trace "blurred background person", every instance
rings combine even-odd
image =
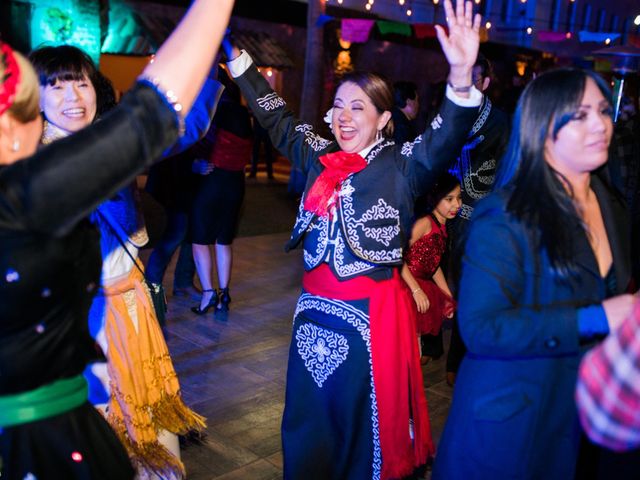
[[[393,138],[396,143],[401,144],[412,141],[417,137],[418,133],[417,127],[415,121],[419,111],[419,98],[416,83],[405,81],[400,81],[393,84],[394,106],[392,113],[392,119],[394,127],[394,131]]]
[[[195,148],[190,148],[183,152],[177,153],[153,165],[150,169],[145,189],[164,209],[166,217],[166,225],[162,235],[155,244],[146,265],[146,275],[149,281],[156,285],[161,285],[167,268],[175,252],[180,249],[174,272],[173,285],[173,296],[196,297],[199,293],[193,282],[196,271],[191,244],[187,239],[190,209],[193,204],[197,181],[196,173],[202,171],[203,165],[198,160]],[[192,122],[202,126],[183,142],[186,145],[196,142],[195,133],[200,137],[202,132],[207,132],[224,87],[217,81],[218,57],[200,96],[207,101],[199,102],[195,106],[202,105],[202,109],[192,111],[191,116],[200,115]],[[204,169],[208,164],[204,162]]]
[[[261,156],[261,150],[265,151],[264,152],[265,166],[268,179],[274,179],[273,169],[274,157],[274,149],[268,134],[268,131],[263,128],[256,119],[252,117],[253,135],[253,145],[251,161],[251,168],[248,177],[252,179],[256,177]]]
[[[477,117],[459,156],[451,171],[460,181],[462,196],[462,206],[459,214],[451,223],[451,229],[453,257],[446,257],[445,262],[447,266],[444,273],[450,278],[455,293],[460,279],[460,262],[463,254],[466,229],[471,218],[475,204],[492,190],[498,163],[503,154],[509,137],[510,123],[508,115],[493,104],[486,92],[494,78],[491,62],[480,52],[473,68],[473,82],[477,89],[485,93]],[[452,385],[466,349],[460,337],[456,316],[454,316],[446,366],[447,384]]]
[[[245,190],[245,167],[250,160],[252,151],[252,127],[247,107],[242,105],[240,91],[221,68],[219,75],[225,88],[211,127],[204,139],[197,144],[198,157],[207,161],[192,206],[189,225],[189,239],[192,243],[193,255],[202,288],[201,302],[190,310],[201,316],[212,308],[224,311],[228,310],[231,299],[229,291],[233,258],[232,244],[237,232],[238,221]],[[215,248],[215,259],[218,284],[218,289],[213,288],[211,247]]]

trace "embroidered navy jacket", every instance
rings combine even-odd
[[[412,142],[397,146],[393,141],[383,141],[373,147],[366,157],[367,165],[363,170],[348,177],[342,184],[336,208],[336,222],[320,217],[303,209],[303,198],[290,241],[286,245],[286,251],[296,247],[304,237],[304,267],[309,271],[325,260],[339,278],[349,278],[378,271],[387,277],[392,271],[388,268],[402,265],[402,254],[411,226],[415,198],[429,189],[437,179],[455,160],[477,115],[477,107],[459,107],[446,98],[439,113],[426,131]],[[259,123],[269,132],[274,146],[296,166],[307,174],[306,193],[324,167],[318,160],[321,155],[339,150],[337,142],[322,138],[313,131],[312,126],[299,121],[286,107],[285,101],[273,91],[253,65],[235,79]]]

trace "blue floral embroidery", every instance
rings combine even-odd
[[[303,324],[298,329],[296,333],[296,339],[298,352],[305,363],[305,366],[312,376],[317,385],[321,388],[326,379],[346,360],[349,348],[345,337],[337,333],[324,329],[312,324]]]

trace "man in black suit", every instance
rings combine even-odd
[[[464,246],[464,233],[476,203],[491,191],[496,173],[497,163],[504,152],[509,138],[510,120],[508,115],[494,106],[488,96],[485,94],[476,119],[465,144],[454,166],[450,171],[460,179],[463,203],[459,215],[452,223],[454,254],[449,262],[452,267],[448,276],[452,277],[456,291],[459,278],[459,268]],[[447,361],[447,383],[452,385],[466,349],[460,337],[456,318],[454,318],[451,340]],[[473,82],[477,89],[485,93],[491,82],[493,73],[490,62],[480,52],[473,70]]]

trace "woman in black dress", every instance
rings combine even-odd
[[[35,152],[43,130],[38,103],[38,81],[27,61],[5,44],[0,44],[0,270],[0,445],[2,478],[124,478],[134,477],[126,453],[100,414],[87,402],[87,387],[81,374],[87,362],[95,357],[95,348],[87,329],[87,312],[100,277],[100,253],[97,230],[86,220],[87,213],[130,181],[178,138],[181,115],[189,111],[209,68],[227,22],[233,2],[229,0],[197,0],[176,31],[158,52],[131,93],[102,122]],[[187,55],[182,49],[184,41],[193,46]]]
[[[248,108],[241,103],[241,95],[239,89],[228,77],[224,70],[220,69],[219,76],[221,82],[225,87],[210,129],[205,138],[192,149],[207,165],[202,174],[194,199],[190,214],[189,229],[189,240],[193,245],[193,255],[202,288],[201,302],[190,310],[201,316],[211,308],[227,311],[231,300],[229,289],[233,257],[232,244],[236,234],[238,221],[245,191],[245,177],[244,170],[251,157],[252,147],[252,129]],[[215,258],[219,289],[213,289],[211,247],[215,247]]]

